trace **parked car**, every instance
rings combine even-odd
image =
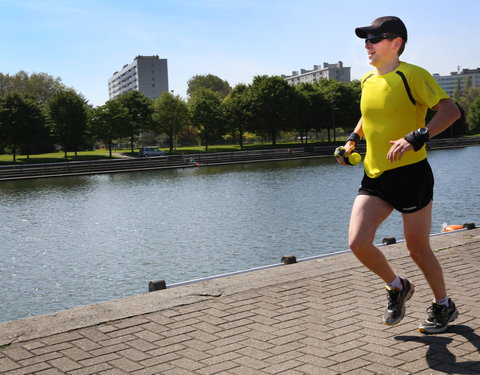
[[[165,154],[164,152],[155,147],[143,147],[139,149],[139,155],[140,157],[155,156],[164,156]]]

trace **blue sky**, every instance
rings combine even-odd
[[[354,35],[354,27],[367,25],[378,16],[397,15],[403,19],[409,31],[409,42],[401,59],[421,66],[433,73],[448,74],[458,68],[480,68],[480,50],[478,46],[480,2],[476,0],[407,0],[366,2],[355,0],[334,1],[308,0],[287,1],[281,0],[14,0],[0,0],[0,25],[2,38],[0,72],[14,74],[22,69],[29,73],[44,72],[61,78],[63,83],[81,93],[94,105],[102,105],[108,98],[108,80],[114,72],[133,60],[136,55],[157,55],[168,60],[170,89],[184,98],[188,79],[197,74],[214,74],[226,80],[233,86],[239,83],[250,83],[255,75],[264,74],[271,75],[290,74],[292,70],[309,69],[324,62],[335,63],[340,60],[351,69],[352,79],[357,79],[370,68],[361,40]]]

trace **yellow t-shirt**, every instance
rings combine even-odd
[[[402,61],[395,71],[380,76],[374,71],[368,73],[363,76],[361,81],[362,85],[361,108],[364,134],[367,146],[364,166],[367,176],[374,178],[378,177],[385,171],[418,162],[426,158],[426,151],[425,146],[417,152],[411,151],[405,153],[400,161],[391,162],[385,158],[391,146],[389,142],[402,138],[409,133],[425,125],[425,119],[427,108],[432,108],[441,100],[449,97],[438,84],[430,73],[419,67]],[[416,104],[411,101],[401,77],[397,72],[403,73],[408,83],[412,98]]]

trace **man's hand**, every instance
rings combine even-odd
[[[339,164],[344,165],[348,165],[345,161],[344,157],[345,158],[349,158],[348,157],[353,150],[355,149],[356,143],[352,141],[348,141],[345,145],[344,147],[345,149],[345,153],[343,157],[336,157],[336,160]]]
[[[398,161],[402,158],[404,153],[410,150],[413,150],[413,146],[407,141],[403,138],[401,138],[395,141],[390,141],[391,146],[392,145],[387,154],[387,159],[391,162]]]

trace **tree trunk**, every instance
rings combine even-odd
[[[110,138],[108,143],[109,151],[109,159],[113,158],[112,157],[112,139]]]
[[[239,144],[241,149],[245,148],[244,147],[243,140],[243,130],[241,129],[239,129]]]

